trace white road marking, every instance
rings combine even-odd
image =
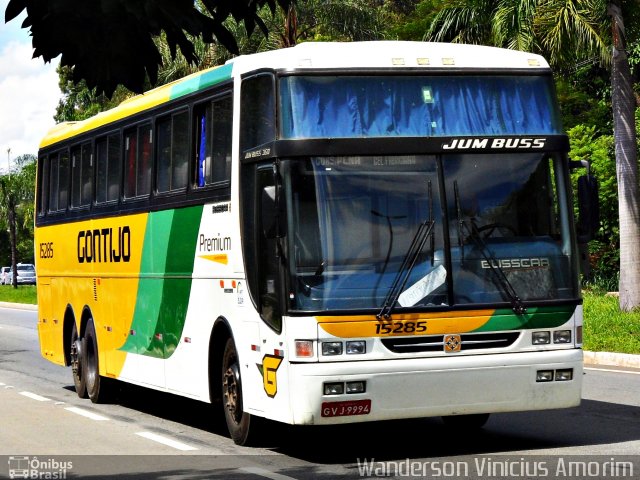
[[[256,467],[243,467],[238,469],[238,470],[267,478],[274,480],[298,480],[293,477],[288,476],[277,473],[272,472],[268,470]]]
[[[196,448],[181,442],[168,438],[161,436],[151,432],[136,432],[136,435],[165,445],[182,451],[188,451],[199,450]]]
[[[595,368],[585,367],[584,370],[598,371],[605,372],[621,373],[630,374],[640,375],[640,371],[636,371],[620,370],[615,369]]]
[[[50,401],[50,399],[33,393],[25,391],[21,391],[23,392],[19,392],[19,394],[32,399],[35,400],[42,402]]]
[[[108,421],[109,419],[105,417],[83,409],[76,407],[67,407],[64,409],[68,411],[96,421]]]

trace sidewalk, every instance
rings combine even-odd
[[[37,305],[27,304],[18,303],[0,302],[0,307],[3,308],[10,308],[15,309],[26,310],[37,311]]]
[[[621,367],[628,368],[640,369],[640,355],[606,352],[596,352],[584,351],[584,362],[586,366],[592,365],[603,366]]]
[[[584,362],[587,366],[592,365],[618,367],[640,369],[640,355],[627,354],[610,352],[598,352],[584,351]],[[25,310],[37,311],[37,305],[23,304],[0,302],[0,307],[5,308],[11,308]]]

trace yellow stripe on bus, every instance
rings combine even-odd
[[[351,338],[395,336],[426,335],[452,333],[463,333],[476,330],[486,324],[491,318],[495,310],[490,309],[486,310],[475,310],[456,312],[441,312],[430,314],[405,314],[393,315],[390,320],[379,320],[373,315],[363,315],[350,317],[340,316],[322,316],[316,317],[321,328],[326,332],[336,337],[343,338]]]
[[[226,265],[228,264],[228,255],[226,254],[215,254],[213,255],[200,255],[200,258]]]

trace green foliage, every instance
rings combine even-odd
[[[596,238],[589,243],[589,253],[592,276],[586,281],[612,284],[617,281],[619,266],[619,241],[618,202],[615,159],[613,150],[614,146],[614,140],[612,135],[597,135],[595,126],[577,125],[568,131],[571,149],[569,155],[572,160],[588,160],[591,165],[591,173],[597,178],[599,186],[599,199],[601,228]],[[577,177],[586,173],[582,168],[572,172],[573,191],[576,192]]]
[[[3,242],[4,248],[0,248],[0,261],[3,266],[12,266],[11,239],[7,231],[10,227],[10,218],[15,218],[16,238],[16,262],[33,263],[34,257],[33,229],[34,209],[34,191],[36,171],[36,157],[32,155],[24,155],[15,159],[11,173],[0,177],[0,225],[4,229],[0,240],[7,239]]]
[[[54,118],[57,123],[69,121],[80,121],[88,118],[98,113],[117,106],[120,102],[134,94],[121,86],[118,87],[111,98],[104,95],[98,95],[95,88],[90,90],[84,79],[76,84],[73,80],[73,68],[59,65],[57,71],[59,78],[59,85],[62,97],[58,104]]]
[[[401,40],[422,41],[429,30],[434,18],[437,14],[447,2],[446,0],[422,0],[416,4],[412,10],[400,13],[392,11],[390,17],[391,22],[387,32],[389,38]]]
[[[174,55],[179,49],[190,63],[198,63],[191,38],[201,36],[206,43],[218,43],[234,53],[238,51],[236,39],[224,26],[224,21],[231,17],[243,24],[250,35],[257,25],[266,33],[266,27],[258,15],[261,8],[267,6],[274,12],[278,5],[286,12],[293,0],[200,0],[197,4],[192,0],[112,0],[104,2],[89,2],[82,0],[10,0],[6,9],[5,21],[11,21],[26,10],[27,16],[22,25],[29,28],[33,39],[34,57],[42,56],[46,63],[61,55],[61,65],[72,67],[74,84],[84,79],[88,87],[111,96],[120,83],[136,93],[142,93],[148,78],[155,85],[161,57],[153,40],[164,32],[170,49]]]
[[[588,82],[583,78],[574,77],[568,78],[559,76],[556,80],[556,87],[561,113],[563,127],[567,131],[578,125],[590,125],[596,127],[596,134],[608,134],[612,132],[612,115],[609,92],[610,86],[607,79],[593,74]]]
[[[583,337],[585,350],[636,354],[640,354],[640,311],[626,313],[620,311],[618,298],[614,296],[605,296],[598,292],[585,291],[583,295],[584,301],[584,324]]]
[[[4,302],[26,304],[37,305],[37,291],[36,286],[30,285],[20,285],[15,289],[8,285],[0,285],[0,302]]]

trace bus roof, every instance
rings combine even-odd
[[[40,148],[45,148],[58,142],[125,118],[239,75],[264,68],[297,71],[308,69],[369,69],[396,68],[493,70],[524,69],[550,69],[544,57],[530,53],[485,46],[444,43],[397,41],[369,41],[365,42],[308,42],[289,48],[236,57],[222,66],[206,69],[126,100],[116,107],[79,122],[63,122],[52,128],[41,142]]]

